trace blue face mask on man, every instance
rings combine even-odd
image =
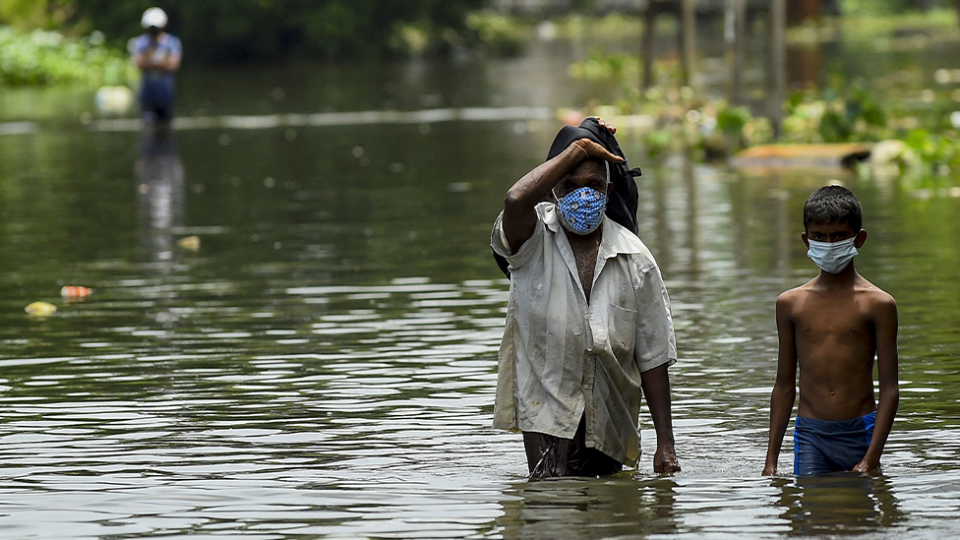
[[[591,233],[599,227],[604,216],[607,202],[607,193],[587,187],[583,187],[566,194],[562,198],[557,196],[554,190],[553,194],[557,202],[557,208],[561,224],[566,230],[578,235],[586,235]],[[604,161],[608,186],[610,179],[610,166],[609,162]]]
[[[808,257],[814,261],[816,265],[824,271],[833,274],[837,274],[844,270],[856,255],[858,255],[858,251],[854,245],[857,236],[852,237],[838,242],[821,242],[808,240],[809,248],[807,253]]]
[[[602,222],[607,200],[606,194],[588,187],[583,187],[569,193],[562,198],[558,198],[557,207],[561,223],[565,229],[579,235],[587,235],[596,230]]]

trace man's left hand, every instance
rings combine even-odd
[[[681,469],[673,446],[659,445],[654,456],[654,472],[661,474],[678,473]]]
[[[875,471],[879,467],[879,463],[873,463],[864,458],[858,463],[853,467],[852,471],[862,473],[870,473]]]

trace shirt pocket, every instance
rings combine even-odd
[[[608,337],[611,348],[617,358],[622,362],[628,360],[633,354],[636,336],[636,332],[637,312],[614,304],[610,304],[609,319],[609,330]]]

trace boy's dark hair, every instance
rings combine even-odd
[[[803,218],[805,230],[808,229],[810,223],[815,222],[829,223],[840,222],[846,222],[856,231],[860,231],[862,227],[862,207],[856,195],[848,189],[841,186],[832,185],[820,188],[810,195],[804,204]]]

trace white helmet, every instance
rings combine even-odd
[[[168,21],[166,13],[160,7],[151,7],[144,12],[141,22],[143,28],[148,28],[153,27],[160,28],[164,28]]]

